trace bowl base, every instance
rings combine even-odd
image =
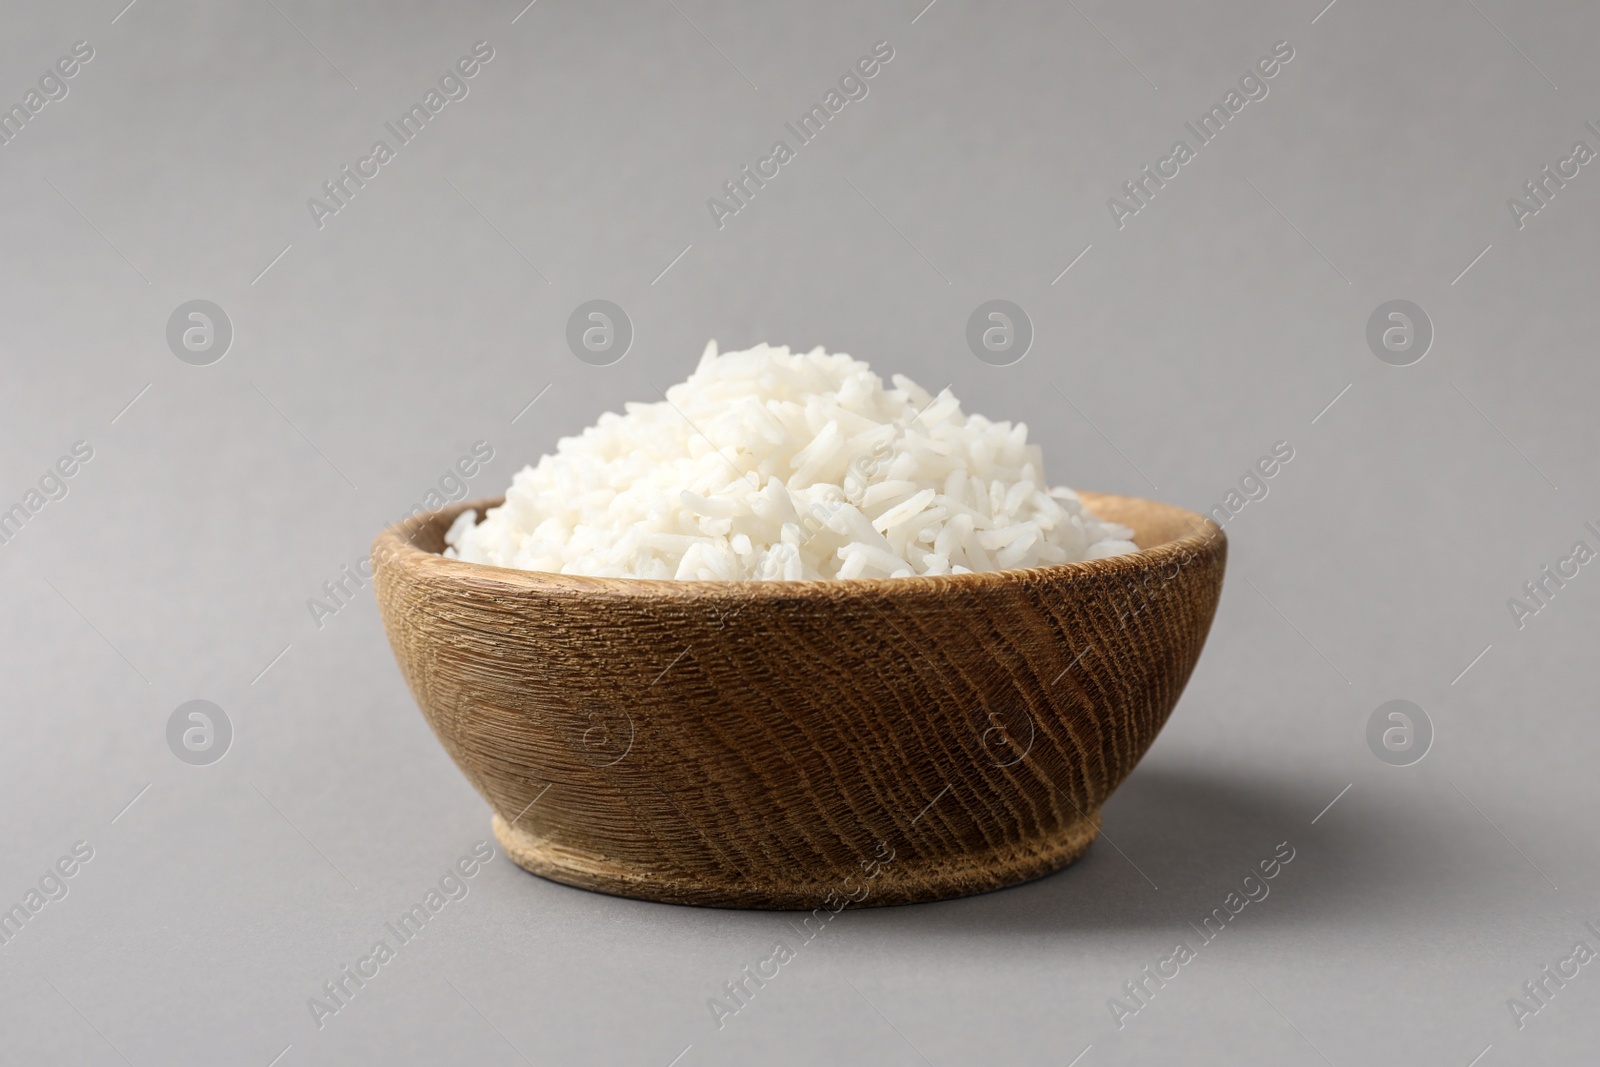
[[[845,867],[833,880],[811,878],[802,873],[780,884],[761,884],[737,877],[709,878],[702,874],[621,864],[595,853],[552,842],[524,827],[513,827],[497,814],[492,819],[493,833],[508,857],[525,870],[559,883],[613,895],[665,903],[762,910],[841,910],[839,906],[866,907],[937,901],[977,894],[1029,881],[1060,870],[1081,857],[1099,834],[1102,818],[1097,810],[1043,840],[1004,845],[983,853],[920,859],[905,849],[883,864],[871,880]]]

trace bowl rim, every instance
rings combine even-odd
[[[1077,562],[951,575],[916,575],[898,578],[681,580],[574,575],[509,568],[454,559],[416,545],[413,540],[422,532],[437,530],[440,537],[457,516],[471,507],[481,514],[503,503],[504,495],[454,502],[428,512],[415,513],[384,528],[372,542],[373,573],[392,566],[470,585],[499,585],[504,591],[682,598],[827,597],[854,594],[897,594],[969,592],[1026,581],[1060,581],[1139,573],[1176,561],[1176,569],[1166,580],[1175,579],[1182,567],[1198,559],[1212,558],[1226,551],[1227,535],[1210,517],[1176,505],[1134,496],[1076,490],[1087,508],[1096,500],[1117,500],[1169,510],[1191,526],[1188,533],[1130,553]]]

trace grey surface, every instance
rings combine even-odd
[[[1592,5],[1476,2],[1129,5],[824,4],[765,11],[730,3],[367,5],[111,3],[7,6],[0,39],[0,99],[13,100],[80,38],[96,56],[0,155],[0,315],[5,323],[0,506],[9,507],[80,438],[95,457],[1,552],[0,903],[10,906],[80,839],[95,855],[0,953],[0,1060],[10,1063],[587,1063],[1018,1063],[1124,1063],[1591,1063],[1600,1030],[1600,965],[1588,965],[1519,1030],[1506,1002],[1599,924],[1594,639],[1600,579],[1589,565],[1519,630],[1505,602],[1600,520],[1594,302],[1597,166],[1588,166],[1519,232],[1505,201],[1599,122]],[[488,832],[488,813],[431,736],[395,669],[369,595],[315,626],[306,603],[478,439],[496,450],[473,492],[493,493],[561,436],[683,377],[710,338],[842,349],[1032,428],[1056,481],[1210,507],[1279,439],[1296,448],[1268,495],[1230,521],[1230,577],[1207,651],[1167,730],[1106,811],[1105,836],[1075,868],[1027,886],[959,902],[843,914],[719,1031],[706,1001],[792,930],[781,915],[683,909],[602,897],[538,880],[499,857],[320,1031],[306,1001]],[[704,201],[881,38],[896,56],[828,129],[719,232]],[[426,130],[320,231],[304,203],[480,39],[496,56]],[[1213,142],[1120,231],[1105,203],[1281,39],[1296,56]],[[1106,1002],[1183,937],[1283,840],[1297,851],[1270,890],[1119,1030]],[[610,368],[581,364],[562,342],[569,312],[597,297],[625,307],[638,333],[630,354]],[[997,369],[966,350],[966,316],[994,297],[1022,305],[1037,331],[1027,359]],[[1394,368],[1366,348],[1367,316],[1393,298],[1424,307],[1437,333],[1425,360]],[[1421,705],[1437,736],[1420,764],[1387,766],[1366,747],[1367,717],[1392,698]],[[224,307],[236,336],[220,363],[191,367],[166,347],[167,316],[193,298]],[[235,735],[221,762],[191,767],[167,750],[167,718],[192,698],[224,707]]]

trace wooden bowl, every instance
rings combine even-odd
[[[1177,701],[1207,637],[1222,585],[1227,541],[1218,526],[1188,510],[1133,498],[1083,493],[1096,515],[1133,527],[1138,553],[1083,563],[949,577],[791,582],[720,582],[590,578],[502,569],[443,558],[443,533],[462,509],[495,507],[497,500],[458,504],[390,528],[374,542],[376,596],[391,645],[412,692],[445,749],[494,811],[493,833],[515,863],[555,881],[619,895],[695,905],[805,910],[937,900],[995,889],[1054,872],[1083,854],[1099,831],[1101,806],[1149,747]]]

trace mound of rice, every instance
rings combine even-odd
[[[948,388],[935,397],[899,374],[888,389],[863,361],[817,349],[804,354],[767,346],[719,355],[712,341],[690,378],[666,390],[666,402],[628,403],[625,414],[606,413],[593,425],[516,474],[502,506],[490,509],[480,523],[470,508],[449,528],[445,555],[466,561],[520,569],[597,576],[698,580],[821,579],[956,574],[1087,560],[1136,551],[1128,528],[1096,519],[1070,489],[1047,487],[1040,449],[1027,443],[1027,426],[964,414]]]

